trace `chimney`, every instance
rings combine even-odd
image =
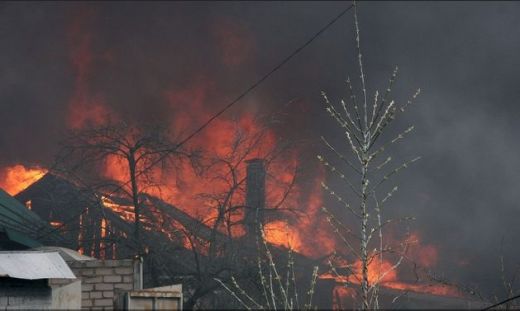
[[[263,223],[264,219],[265,197],[265,177],[266,173],[264,160],[256,158],[247,161],[246,182],[246,204],[244,218],[244,225],[246,232],[246,237],[254,240],[255,235],[258,231],[258,223]]]

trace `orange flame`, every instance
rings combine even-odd
[[[295,227],[289,226],[286,222],[282,221],[275,221],[267,223],[264,227],[265,238],[268,242],[275,245],[293,249],[294,250],[300,251],[304,249],[304,243],[301,239],[299,232]]]
[[[399,280],[399,273],[398,266],[385,259],[381,262],[379,258],[375,258],[369,263],[367,271],[369,285],[378,283],[383,287],[399,290],[404,290],[443,296],[458,297],[463,296],[457,288],[453,286],[442,284],[434,284],[410,283]],[[411,245],[406,257],[423,267],[430,267],[436,264],[438,251],[436,247],[432,245],[421,245],[419,233],[414,232],[405,240]],[[350,273],[347,275],[338,275],[332,272],[328,272],[320,275],[320,279],[334,279],[337,283],[361,285],[362,276],[362,261],[358,260],[352,264],[340,258],[335,258],[333,265],[336,269],[343,268]],[[355,298],[356,292],[351,290],[338,290],[335,295],[344,299]],[[337,287],[343,287],[338,285]]]
[[[216,203],[215,198],[229,191],[230,187],[229,183],[230,175],[229,166],[223,162],[213,163],[211,171],[203,176],[198,175],[188,162],[180,162],[176,172],[163,171],[159,168],[152,168],[151,175],[166,186],[159,188],[147,188],[145,192],[159,197],[185,211],[194,217],[211,225],[214,221],[217,215]],[[240,162],[234,172],[237,182],[244,182],[246,167],[245,159],[260,157],[264,157],[276,146],[276,138],[273,130],[266,130],[249,114],[245,114],[237,122],[224,119],[217,119],[209,130],[202,133],[192,141],[192,145],[205,150],[207,154],[236,163]],[[272,206],[283,200],[288,186],[294,180],[294,168],[299,164],[296,155],[291,153],[290,157],[281,162],[271,162],[271,170],[278,173],[276,179],[267,179],[267,205]],[[127,182],[129,178],[126,159],[115,156],[108,156],[105,162],[103,175],[108,178],[122,183]],[[281,229],[286,226],[280,222],[275,222],[267,225],[268,241],[278,245],[287,245],[285,233],[283,239],[275,228]],[[303,244],[297,230],[293,227],[291,235],[294,241],[292,247],[298,250]],[[233,196],[233,205],[243,205],[244,199],[244,191],[236,191]],[[231,233],[235,236],[241,236],[245,231],[238,226],[234,226]],[[285,204],[291,204],[293,208],[297,205],[294,197],[288,196]],[[242,218],[242,213],[239,209],[231,218],[238,221]],[[105,204],[119,212],[120,208]],[[173,122],[178,125],[184,122]],[[241,156],[245,156],[242,160],[238,160]],[[242,142],[236,144],[237,139]],[[182,114],[181,120],[186,116]],[[245,189],[243,184],[240,189]]]
[[[4,189],[8,193],[11,195],[15,195],[22,191],[45,175],[48,171],[46,169],[39,167],[26,167],[20,164],[18,164],[13,166],[5,168],[0,174],[0,188]]]

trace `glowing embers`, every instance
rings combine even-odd
[[[63,222],[57,221],[51,221],[50,224],[52,227],[57,228],[61,228],[63,226]]]
[[[293,249],[294,250],[301,250],[304,248],[302,246],[304,243],[301,238],[297,229],[283,221],[274,221],[264,225],[265,238],[268,242],[275,245]]]
[[[110,199],[104,196],[102,196],[101,201],[102,199],[102,204],[107,208],[111,209],[113,211],[123,219],[126,221],[135,221],[135,218],[134,207],[130,205],[121,205],[114,202]]]

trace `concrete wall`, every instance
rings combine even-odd
[[[182,285],[181,284],[131,291],[119,295],[115,305],[116,309],[121,310],[182,310],[183,297],[182,292]]]
[[[50,309],[52,304],[52,289],[47,284],[47,280],[29,280],[15,279],[6,277],[2,277],[0,280],[0,308],[5,309]]]
[[[81,308],[81,299],[82,295],[81,288],[81,280],[75,280],[71,283],[63,286],[52,288],[52,302],[51,309],[54,310],[58,309],[61,310],[77,310]]]
[[[81,305],[82,309],[113,309],[115,297],[121,292],[142,289],[142,265],[138,260],[126,259],[124,260],[96,260],[68,262],[69,266],[78,279],[81,279],[81,290],[82,294],[81,301]],[[67,282],[63,280],[59,282]]]

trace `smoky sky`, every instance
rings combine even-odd
[[[349,2],[266,2],[250,3],[228,2],[210,3],[154,2],[60,3],[47,2],[7,3],[0,4],[0,167],[20,163],[27,165],[49,165],[66,130],[71,103],[78,86],[79,72],[72,55],[81,44],[85,44],[89,59],[84,82],[90,98],[100,98],[108,108],[106,112],[129,122],[151,122],[168,123],[174,113],[197,101],[208,111],[216,111],[248,87],[347,6]],[[399,177],[400,192],[393,203],[394,213],[416,216],[415,226],[422,234],[424,241],[438,247],[440,255],[436,269],[445,276],[461,282],[491,288],[499,282],[500,240],[504,239],[504,252],[509,269],[520,260],[520,252],[514,243],[520,234],[520,148],[517,135],[520,130],[518,122],[520,26],[520,4],[513,2],[361,2],[360,9],[361,44],[368,78],[369,93],[384,89],[395,65],[400,66],[394,96],[397,101],[404,101],[419,88],[423,91],[416,103],[395,126],[416,125],[416,132],[395,151],[400,159],[421,155],[419,163]],[[344,81],[347,75],[357,78],[352,16],[350,11],[300,54],[240,102],[226,117],[245,111],[264,113],[282,110],[286,116],[277,133],[290,139],[305,139],[310,162],[319,148],[318,137],[339,135],[323,110],[320,91],[325,89],[333,100],[345,95]],[[185,91],[186,97],[168,99],[168,94]],[[195,90],[203,88],[201,96]]]

